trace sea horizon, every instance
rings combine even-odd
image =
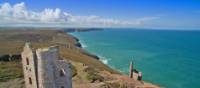
[[[0,84],[0,88],[30,88],[41,87],[78,88],[164,88],[200,88],[200,51],[200,0],[83,0],[47,0],[0,0]],[[66,58],[67,64],[70,64],[69,68],[62,64]],[[26,51],[29,50],[28,55],[23,56],[22,50]],[[52,48],[51,46],[56,46],[55,49],[50,52]],[[40,53],[45,47],[49,48]],[[51,61],[42,61],[47,59],[53,60]],[[58,63],[58,59],[63,61]],[[30,47],[27,43],[31,43]],[[54,55],[53,51],[57,51]]]

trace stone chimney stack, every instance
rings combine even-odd
[[[131,60],[130,65],[130,71],[129,69],[130,73],[129,71],[129,77],[132,78],[133,78],[133,62]]]

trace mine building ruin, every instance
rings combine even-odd
[[[71,64],[65,60],[60,58],[59,55],[59,48],[56,46],[54,46],[46,48],[37,49],[35,50],[31,48],[30,43],[26,43],[21,54],[22,58],[23,69],[24,73],[25,87],[28,88],[72,88],[72,77]]]

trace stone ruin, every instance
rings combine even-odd
[[[72,88],[72,77],[71,64],[64,60],[60,59],[59,55],[59,51],[58,47],[54,46],[54,47],[45,48],[33,50],[30,45],[29,43],[26,43],[24,47],[22,54],[21,52],[23,68],[24,73],[25,87],[28,88]]]

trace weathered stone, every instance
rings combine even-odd
[[[71,68],[71,64],[67,62],[64,60],[60,60],[59,57],[59,52],[58,47],[52,47],[41,49],[37,49],[36,51],[32,50],[29,44],[27,43],[24,48],[24,50],[22,53],[22,59],[24,74],[25,84],[26,88],[72,88],[72,83]]]

